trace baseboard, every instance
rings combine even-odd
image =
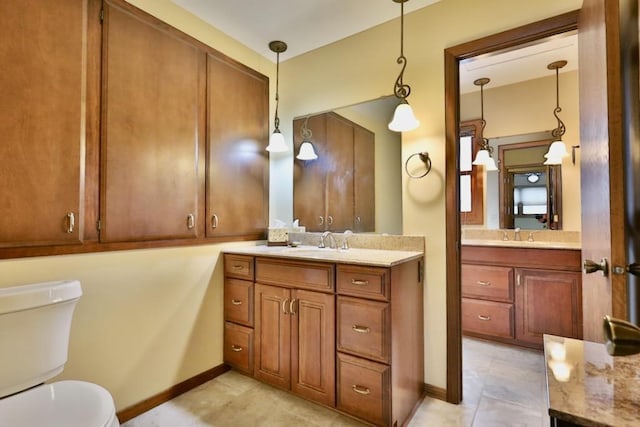
[[[120,422],[123,423],[153,408],[178,396],[216,377],[224,373],[230,369],[227,365],[221,364],[204,372],[200,373],[169,388],[138,403],[117,412],[117,416]]]
[[[430,384],[425,383],[424,386],[424,391],[426,395],[426,396],[437,399],[445,401],[447,401],[447,393],[446,389],[434,386]]]

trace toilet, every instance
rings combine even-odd
[[[44,383],[63,371],[67,358],[69,335],[74,308],[82,293],[80,282],[74,280],[31,284],[0,289],[0,425],[15,427],[120,427],[112,397],[108,391],[100,386],[89,382],[69,380]]]

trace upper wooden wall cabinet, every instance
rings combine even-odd
[[[311,139],[319,159],[309,161],[295,160],[294,185],[294,215],[308,231],[343,231],[348,229],[359,232],[375,231],[375,175],[374,152],[375,137],[374,133],[351,121],[333,112],[330,112],[294,120],[293,125],[295,153],[299,152],[299,147],[303,140],[301,130],[305,122],[312,133]]]
[[[267,223],[268,191],[267,143],[268,135],[268,78],[233,60],[121,0],[97,0],[46,2],[7,0],[0,5],[0,33],[5,47],[0,52],[0,58],[7,66],[0,79],[0,123],[4,137],[0,149],[0,188],[5,202],[0,205],[0,258],[204,243],[212,241],[263,238]]]

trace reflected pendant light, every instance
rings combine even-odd
[[[486,124],[484,117],[483,100],[483,86],[490,82],[490,78],[480,78],[474,81],[474,85],[480,86],[481,112],[481,122],[482,136],[480,144],[481,148],[477,153],[475,158],[472,163],[473,165],[480,166],[484,166],[487,171],[496,171],[497,169],[494,159],[490,156],[494,149],[488,144],[488,139],[484,137],[484,131]]]
[[[412,109],[406,99],[409,95],[411,90],[409,85],[403,83],[403,75],[407,64],[407,60],[403,53],[404,12],[404,3],[409,0],[392,0],[397,3],[400,3],[401,9],[401,21],[400,44],[400,55],[397,59],[397,63],[403,65],[395,84],[394,89],[394,93],[400,102],[396,108],[392,119],[388,126],[390,130],[398,132],[409,131],[416,129],[420,123],[416,118]]]
[[[276,152],[287,152],[289,149],[279,128],[278,106],[279,104],[279,59],[280,53],[285,52],[287,48],[286,43],[281,41],[273,41],[269,43],[269,49],[277,54],[276,83],[276,93],[275,98],[276,104],[274,122],[274,130],[269,139],[269,144],[266,148],[266,150],[273,153]]]
[[[318,159],[318,157],[310,140],[312,136],[312,132],[307,126],[309,117],[307,116],[305,120],[301,129],[301,133],[303,140],[300,146],[299,152],[296,158],[300,160],[305,160],[305,161]]]
[[[557,120],[557,127],[552,131],[553,141],[550,146],[548,152],[543,156],[546,158],[545,165],[558,165],[562,163],[562,159],[569,155],[567,151],[566,146],[562,140],[562,136],[564,135],[566,129],[564,124],[558,115],[562,110],[559,104],[559,69],[563,67],[568,63],[564,60],[560,60],[552,63],[546,67],[550,70],[555,70],[556,74],[556,107],[554,110],[554,115]]]

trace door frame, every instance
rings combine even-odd
[[[560,15],[445,49],[444,53],[445,71],[445,128],[446,144],[445,153],[446,211],[453,214],[446,216],[446,282],[447,334],[446,401],[452,403],[460,403],[462,399],[462,341],[461,318],[460,247],[459,178],[458,146],[460,114],[459,107],[459,62],[470,57],[531,42],[539,39],[578,29],[579,9]]]

